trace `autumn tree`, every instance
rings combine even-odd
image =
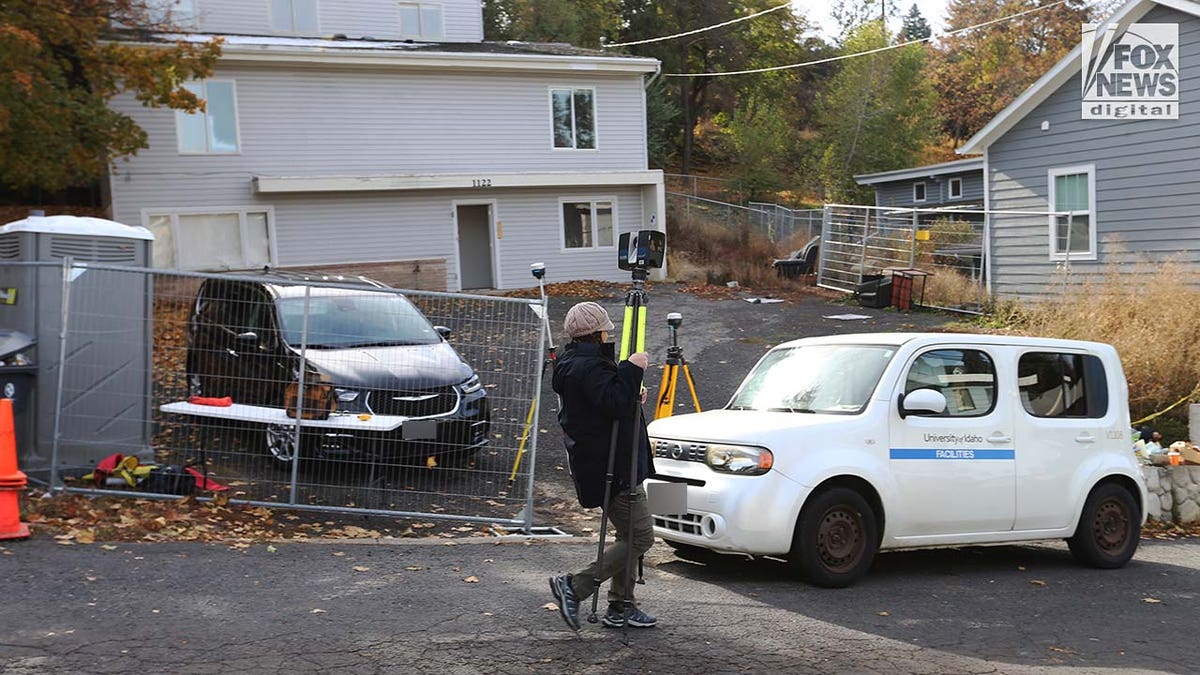
[[[940,92],[939,111],[944,133],[956,144],[972,136],[1072,49],[1081,38],[1081,24],[1089,20],[1090,11],[1084,0],[1072,0],[1059,4],[1054,0],[949,0],[947,31],[959,30],[1038,7],[1046,9],[963,33],[940,38],[932,71],[936,88]]]
[[[820,144],[817,148],[816,165],[828,199],[838,201],[869,201],[871,192],[853,182],[853,175],[901,168],[919,163],[923,149],[933,141],[937,133],[936,96],[925,71],[927,49],[923,44],[912,44],[885,51],[849,58],[820,97],[818,124]],[[887,46],[889,34],[881,21],[861,25],[850,33],[844,47],[847,54],[861,53]]]
[[[107,104],[115,96],[129,91],[144,105],[195,111],[204,104],[182,86],[187,80],[209,76],[219,54],[219,42],[188,43],[163,37],[174,28],[172,15],[162,9],[167,3],[150,0],[40,0],[0,3],[0,183],[15,190],[40,189],[50,191],[90,182],[106,174],[110,161],[147,147],[147,134],[129,117],[113,111]]]

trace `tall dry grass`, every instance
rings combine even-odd
[[[781,249],[742,218],[730,218],[724,213],[706,213],[703,209],[692,208],[687,219],[681,213],[672,211],[668,218],[668,271],[672,278],[679,281],[718,284],[735,281],[748,286],[769,285],[778,281],[771,265],[772,260],[782,256]]]
[[[1110,265],[1105,272],[1074,286],[1068,286],[1060,297],[1020,305],[1011,303],[995,308],[991,319],[1020,334],[1098,341],[1112,344],[1118,350],[1129,385],[1130,410],[1134,420],[1163,409],[1195,390],[1200,380],[1200,329],[1196,312],[1200,305],[1200,273],[1180,262],[1169,260],[1162,262],[1142,261],[1138,264]],[[1187,405],[1153,422],[1164,429],[1171,428],[1174,441],[1186,437]]]

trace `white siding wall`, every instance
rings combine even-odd
[[[251,181],[254,176],[327,176],[527,171],[571,173],[646,169],[642,80],[637,74],[576,76],[410,72],[395,70],[358,71],[297,67],[221,66],[213,78],[235,80],[238,103],[240,153],[235,155],[179,155],[173,111],[144,109],[128,96],[116,100],[115,107],[133,117],[149,134],[150,148],[117,163],[110,182],[115,220],[142,225],[144,211],[272,207],[277,264],[284,266],[438,258],[447,258],[447,288],[458,288],[452,201],[494,199],[503,237],[494,243],[500,282],[506,289],[531,286],[530,262],[546,261],[551,279],[624,279],[627,275],[616,268],[616,249],[584,252],[561,250],[559,197],[616,198],[619,231],[639,230],[656,205],[643,203],[641,186],[510,190],[495,189],[255,195]],[[595,87],[599,150],[565,151],[551,149],[549,89],[551,85]]]
[[[1047,216],[992,216],[992,252],[993,292],[1003,296],[1036,296],[1052,291],[1058,282],[1073,283],[1106,270],[1105,262],[1130,262],[1139,253],[1156,260],[1168,255],[1200,266],[1200,19],[1158,6],[1138,21],[1142,23],[1179,23],[1180,117],[1177,121],[1081,120],[1080,86],[1077,74],[988,148],[990,209],[1048,211],[1048,170],[1052,168],[1095,164],[1098,260],[1071,262],[1069,278],[1056,278],[1057,264],[1049,259],[1049,227]],[[1049,130],[1041,130],[1042,121],[1048,122]]]
[[[327,36],[340,33],[354,38],[399,39],[399,5],[397,0],[318,0],[318,31],[314,36]],[[270,19],[271,0],[195,0],[198,18],[198,31],[208,33],[272,35]],[[480,0],[441,0],[445,30],[444,42],[480,42],[483,38],[482,8]]]

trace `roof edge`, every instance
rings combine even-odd
[[[861,185],[873,185],[884,182],[967,171],[977,168],[983,170],[983,157],[972,157],[934,164],[888,171],[857,175],[853,176],[854,180]]]

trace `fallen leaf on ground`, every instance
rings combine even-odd
[[[405,568],[406,570],[411,571],[419,571],[423,569],[421,566],[414,565],[410,565]]]
[[[365,572],[370,570],[370,567],[364,566],[358,565],[360,566],[354,566],[352,569],[357,572]]]
[[[555,602],[549,602],[542,606],[542,608],[551,611],[556,611],[560,608]]]
[[[327,611],[323,609],[318,608],[314,608],[310,613],[316,614],[321,613],[327,613]]]
[[[463,581],[467,583],[479,583],[479,579],[475,576],[469,576],[463,579]]]
[[[1040,586],[1046,586],[1046,582],[1041,580],[1035,580],[1030,580],[1030,584]]]
[[[880,611],[876,614],[883,617],[890,616],[890,613],[887,611]]]
[[[1151,597],[1147,597],[1142,599],[1144,603],[1158,604],[1162,602],[1161,600]]]

